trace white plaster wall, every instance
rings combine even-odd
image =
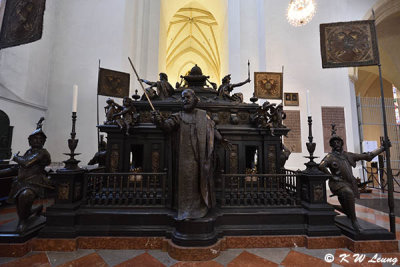
[[[354,98],[354,88],[349,80],[347,68],[335,69],[322,69],[320,50],[319,24],[332,22],[356,20],[360,20],[373,5],[376,0],[340,0],[332,1],[324,0],[318,1],[317,13],[309,24],[297,28],[290,25],[286,20],[286,12],[288,1],[264,0],[265,1],[251,0],[247,1],[229,0],[229,65],[233,82],[245,79],[247,75],[247,57],[252,63],[252,72],[263,71],[280,72],[284,65],[284,78],[283,82],[284,92],[299,92],[300,107],[285,107],[289,110],[301,110],[301,136],[303,153],[293,153],[286,164],[289,169],[304,169],[305,160],[303,156],[307,155],[306,145],[308,133],[306,106],[306,90],[310,90],[311,111],[313,118],[313,130],[314,140],[317,144],[315,156],[324,157],[321,112],[321,106],[333,106],[344,107],[346,124],[347,144],[349,151],[359,151],[357,120],[356,109]],[[253,80],[250,86],[246,85],[236,91],[243,91],[247,103],[254,90]],[[260,7],[264,9],[261,15],[259,10]]]
[[[54,37],[54,48],[49,86],[49,100],[48,127],[52,129],[52,134],[59,138],[50,142],[48,146],[53,155],[53,161],[61,161],[67,159],[61,152],[68,152],[67,141],[71,128],[72,85],[76,83],[79,87],[77,121],[76,129],[79,142],[76,151],[83,154],[78,157],[84,166],[97,150],[96,105],[98,70],[99,58],[102,67],[131,73],[131,93],[138,87],[137,80],[132,71],[127,56],[131,57],[139,73],[144,77],[157,73],[158,23],[149,23],[158,19],[159,9],[159,1],[101,0],[58,0],[57,32]],[[104,120],[104,107],[106,97],[100,97],[99,105],[100,123]]]
[[[163,46],[159,41],[160,21],[161,0],[58,0],[47,1],[43,39],[37,42],[0,51],[0,92],[11,94],[19,101],[33,103],[33,107],[20,105],[0,98],[0,108],[9,114],[14,113],[11,117],[11,123],[22,132],[14,135],[13,151],[26,149],[26,137],[34,129],[34,124],[42,114],[47,114],[45,128],[48,138],[47,146],[55,162],[68,158],[61,153],[68,152],[67,143],[71,129],[72,84],[77,84],[79,88],[77,134],[79,141],[77,152],[83,153],[78,157],[85,165],[96,150],[96,100],[98,59],[103,67],[133,73],[126,56],[131,56],[140,75],[145,78],[156,81],[164,63],[160,61],[159,51]],[[301,106],[287,108],[301,111],[303,154],[293,154],[286,165],[291,169],[303,168],[306,152],[305,143],[308,136],[305,107],[305,91],[310,89],[312,112],[314,123],[313,130],[317,146],[316,155],[323,158],[322,135],[321,106],[341,106],[345,107],[348,150],[357,150],[358,136],[352,87],[348,78],[348,69],[322,69],[319,42],[319,23],[361,19],[376,0],[339,0],[333,1],[319,0],[317,14],[309,24],[299,28],[294,28],[287,23],[285,15],[288,1],[266,0],[223,0],[227,10],[220,10],[216,17],[220,24],[226,31],[227,46],[223,51],[229,60],[223,64],[223,74],[232,73],[232,82],[238,82],[247,78],[247,60],[250,59],[252,73],[256,71],[280,71],[284,64],[284,92],[299,92]],[[253,92],[253,82],[236,90],[243,92],[247,103]],[[131,93],[140,88],[135,77],[131,74]],[[106,97],[100,97],[100,123],[104,120],[103,108]],[[161,21],[169,21],[168,14]]]
[[[10,118],[10,123],[14,128],[12,144],[12,150],[14,154],[18,151],[24,152],[28,148],[27,137],[36,127],[36,123],[41,116],[46,116],[47,106],[47,97],[48,79],[50,74],[53,37],[56,13],[56,5],[55,1],[47,1],[44,18],[43,34],[41,39],[32,43],[0,50],[0,109],[7,113]],[[44,129],[47,135],[50,136],[48,132],[47,121],[44,121]]]

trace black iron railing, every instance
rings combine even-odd
[[[367,181],[369,181],[368,186],[369,187],[377,189],[380,189],[382,192],[387,191],[387,175],[386,170],[385,168],[363,167],[363,169],[365,172],[367,176]],[[392,169],[393,178],[394,186],[394,192],[400,193],[400,169]]]
[[[168,187],[170,183],[167,179],[167,172],[162,173],[89,173],[85,174],[85,179],[84,198],[83,203],[88,206],[118,206],[171,207],[171,192]],[[250,206],[296,206],[300,204],[299,178],[296,172],[286,170],[281,174],[221,174],[221,186],[216,189],[217,193],[217,202],[220,207]]]
[[[231,206],[296,206],[300,204],[299,176],[295,172],[287,170],[282,174],[222,174],[222,185],[220,205],[224,207]]]
[[[163,207],[168,205],[169,201],[169,194],[167,180],[167,172],[161,173],[89,173],[85,174],[84,204],[91,206],[100,205],[102,206],[113,205],[146,206],[152,206]]]

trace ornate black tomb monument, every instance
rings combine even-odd
[[[163,236],[182,246],[205,246],[215,244],[219,238],[229,235],[288,235],[331,236],[340,235],[341,231],[335,224],[336,211],[326,201],[326,181],[331,176],[319,170],[311,151],[310,161],[305,171],[291,171],[284,168],[284,164],[290,154],[282,143],[282,137],[290,131],[281,121],[285,118],[282,106],[266,102],[263,106],[256,105],[257,98],[252,98],[253,104],[244,103],[240,94],[228,98],[230,91],[226,90],[220,95],[215,84],[207,85],[208,76],[203,75],[201,69],[196,65],[171,94],[165,93],[158,97],[163,88],[171,88],[163,75],[161,82],[147,82],[158,90],[148,89],[154,110],[146,98],[135,95],[124,100],[123,106],[116,105],[112,100],[107,101],[107,121],[98,127],[107,137],[107,143],[105,167],[89,171],[80,170],[69,173],[54,173],[53,178],[57,183],[58,192],[55,205],[47,209],[47,223],[39,237],[73,238],[79,236]],[[315,148],[310,131],[310,148]]]

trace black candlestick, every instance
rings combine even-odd
[[[62,162],[66,163],[65,164],[65,167],[60,171],[76,171],[82,169],[77,165],[80,161],[73,158],[77,155],[80,155],[80,153],[75,153],[75,150],[77,146],[79,140],[75,138],[76,134],[75,129],[76,119],[77,117],[76,112],[72,112],[72,126],[71,137],[68,141],[68,146],[70,150],[70,153],[63,153],[71,157],[67,160]]]
[[[256,104],[254,103],[258,101],[258,99],[255,95],[255,93],[253,93],[253,95],[250,99],[250,101],[254,104]]]
[[[305,164],[307,167],[307,169],[309,169],[315,168],[319,165],[313,161],[315,160],[313,159],[318,158],[313,156],[316,147],[316,143],[313,142],[312,127],[312,116],[308,116],[309,135],[309,136],[308,137],[309,142],[306,143],[306,146],[310,156],[306,156],[309,160],[310,161]]]

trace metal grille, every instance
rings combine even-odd
[[[379,145],[379,138],[384,135],[383,128],[381,98],[377,97],[359,97],[358,95],[357,100],[359,122],[361,149],[363,140],[373,141],[372,140],[378,141],[378,147]],[[400,142],[399,127],[396,123],[394,99],[392,98],[385,98],[385,106],[388,134],[388,135],[392,145],[390,152],[391,152],[391,165],[393,170],[400,169]],[[399,182],[396,177],[393,178],[396,179],[395,184]],[[368,172],[365,176],[369,176]]]
[[[298,188],[299,183],[298,179],[298,175],[294,172],[287,170],[285,174],[226,174],[222,175],[222,188],[221,207],[238,206],[297,206],[300,202],[300,196]]]
[[[169,202],[168,190],[166,182],[166,173],[89,173],[85,175],[85,198],[84,203],[89,206],[100,205],[104,206],[111,205],[149,206],[165,207]]]

